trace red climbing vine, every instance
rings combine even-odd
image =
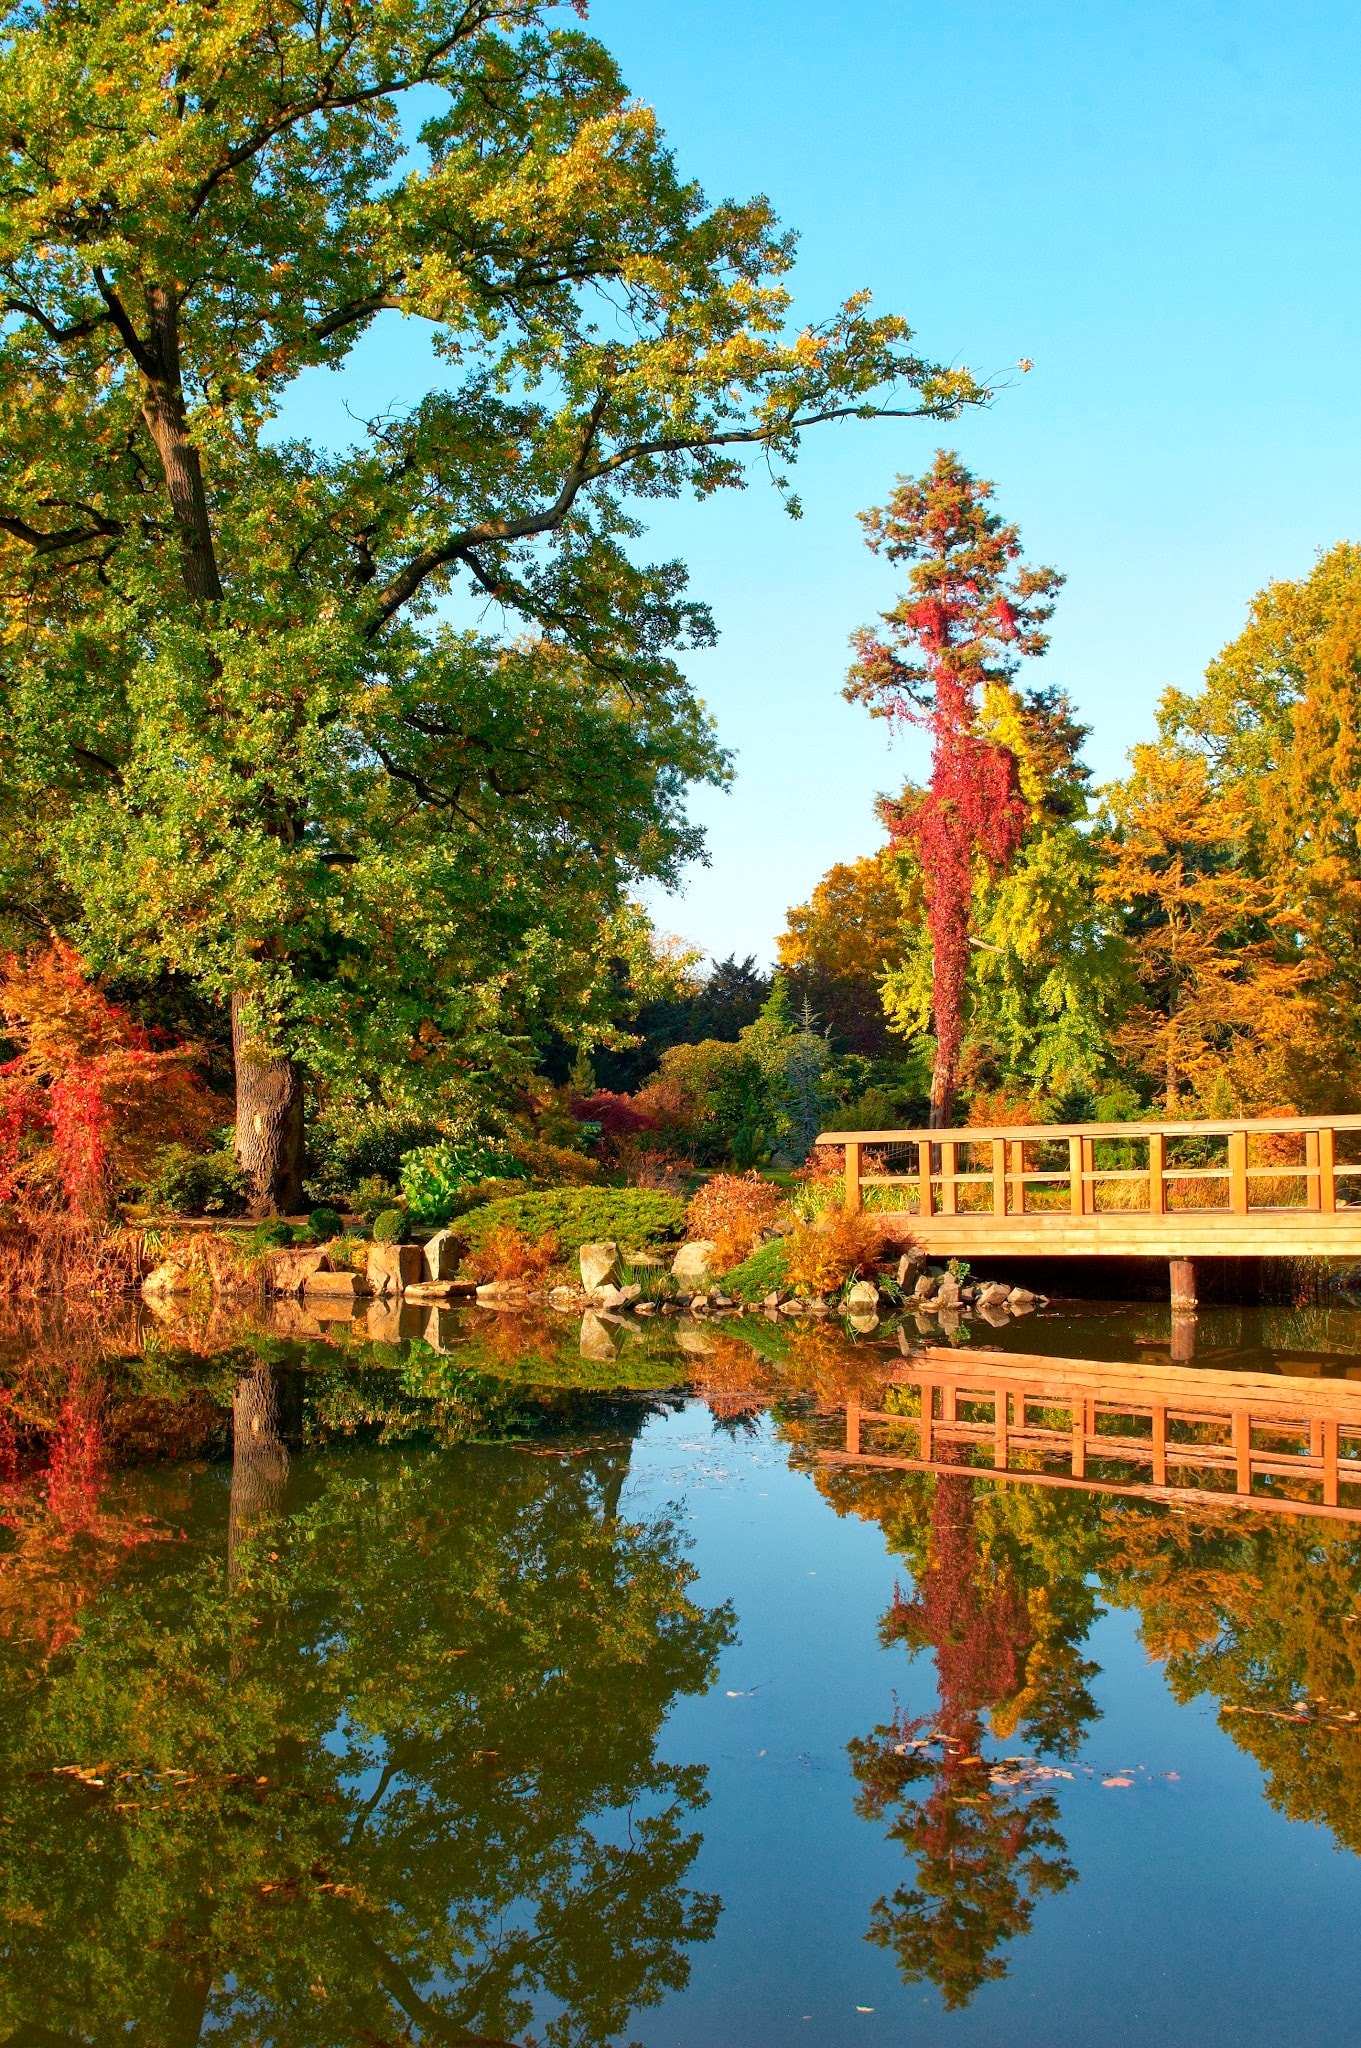
[[[202,1137],[220,1112],[195,1075],[191,1048],[155,1046],[147,1029],[105,994],[74,947],[56,939],[26,960],[11,955],[0,964],[0,1022],[15,1054],[0,1066],[0,1202],[47,1206],[61,1200],[82,1216],[104,1215],[120,1181],[169,1139]]]
[[[908,566],[908,594],[882,618],[886,633],[864,628],[854,639],[856,655],[845,694],[878,715],[909,720],[930,732],[933,748],[929,785],[884,808],[892,835],[913,845],[921,864],[932,947],[932,1004],[936,1041],[930,1120],[933,1129],[950,1125],[963,1027],[975,865],[981,859],[994,874],[1005,870],[1019,849],[1029,820],[1012,751],[980,730],[981,693],[987,684],[1008,682],[1020,656],[1042,654],[1048,642],[1043,630],[1062,578],[1052,569],[1022,567],[1019,531],[987,508],[993,486],[975,477],[952,452],[940,451],[926,477],[899,480],[889,504],[861,516],[870,548]]]

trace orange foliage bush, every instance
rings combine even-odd
[[[490,1230],[467,1259],[469,1270],[478,1283],[541,1281],[560,1255],[560,1243],[556,1232],[551,1229],[533,1239],[513,1224],[506,1223]]]
[[[885,1227],[882,1219],[869,1214],[830,1210],[817,1223],[801,1225],[786,1241],[786,1283],[800,1296],[827,1296],[837,1294],[850,1278],[864,1275],[896,1248],[897,1238]]]
[[[722,1270],[740,1263],[755,1250],[785,1204],[780,1188],[753,1170],[745,1174],[714,1174],[694,1196],[687,1209],[687,1231],[691,1237],[714,1242],[716,1261]]]

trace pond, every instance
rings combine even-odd
[[[178,1318],[121,1306],[13,1316],[1,1333],[4,1523],[0,1530],[0,2041],[351,2047],[410,2042],[593,2048],[593,2044],[1092,2043],[1313,2044],[1353,2032],[1361,1971],[1361,1522],[1229,1500],[1166,1501],[828,1459],[844,1439],[846,1403],[882,1404],[905,1363],[897,1336],[856,1343],[838,1327],[648,1325],[609,1356],[577,1327],[470,1310],[386,1341],[259,1316]],[[1208,1362],[1317,1383],[1361,1368],[1352,1310],[1206,1312]],[[1156,1366],[1170,1355],[1167,1310],[1109,1306],[1025,1319],[1006,1344]]]

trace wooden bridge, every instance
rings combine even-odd
[[[847,1406],[845,1449],[819,1452],[824,1464],[959,1475],[1195,1505],[1250,1507],[1254,1510],[1361,1522],[1361,1382],[1142,1365],[1113,1365],[999,1352],[934,1348],[918,1353],[891,1383],[915,1402],[916,1414]],[[902,1450],[905,1434],[917,1454]]]
[[[1187,1122],[1179,1121],[821,1133],[816,1143],[843,1150],[846,1207],[859,1210],[866,1190],[894,1190],[899,1198],[873,1204],[911,1223],[913,1236],[933,1255],[1149,1256],[1174,1260],[1271,1254],[1361,1254],[1361,1115]]]

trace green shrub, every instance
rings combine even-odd
[[[413,1221],[441,1225],[455,1213],[461,1191],[491,1178],[516,1181],[525,1178],[525,1170],[506,1149],[489,1140],[476,1139],[424,1147],[406,1154],[401,1163],[401,1185]]]
[[[497,1227],[511,1225],[531,1237],[550,1229],[557,1233],[564,1258],[573,1259],[583,1243],[612,1239],[625,1250],[679,1240],[684,1234],[685,1202],[675,1197],[636,1188],[613,1189],[576,1186],[530,1191],[492,1201],[464,1213],[459,1226],[472,1248]]]
[[[748,1303],[760,1303],[769,1293],[785,1285],[786,1263],[786,1239],[776,1239],[762,1245],[743,1262],[725,1274],[721,1283],[724,1291],[738,1300]]]
[[[319,1205],[312,1210],[306,1226],[307,1239],[314,1244],[327,1243],[341,1234],[343,1227],[342,1217],[338,1211],[328,1205]]]
[[[298,1234],[290,1224],[282,1218],[274,1218],[259,1224],[246,1241],[246,1249],[259,1252],[292,1247],[298,1242]]]
[[[153,1173],[141,1188],[145,1201],[154,1210],[187,1216],[238,1215],[245,1212],[248,1202],[247,1180],[230,1152],[196,1154],[183,1145],[170,1145],[158,1155]]]
[[[375,1217],[372,1224],[372,1236],[375,1243],[384,1244],[398,1244],[404,1241],[409,1227],[409,1218],[404,1210],[388,1207]]]

